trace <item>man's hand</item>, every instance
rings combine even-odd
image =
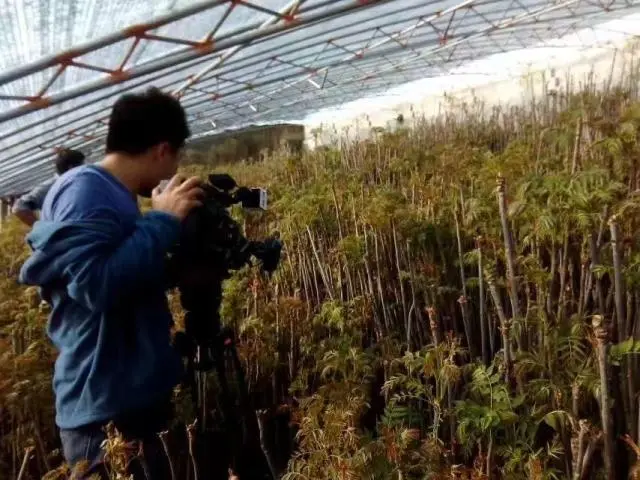
[[[204,193],[200,186],[201,180],[197,177],[192,177],[186,180],[182,175],[175,175],[162,191],[160,185],[154,189],[152,193],[152,205],[153,209],[166,212],[177,217],[182,221],[192,209],[203,204],[199,199]]]

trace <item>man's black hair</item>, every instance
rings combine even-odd
[[[185,141],[190,135],[185,112],[179,101],[170,95],[162,92],[158,88],[153,87],[142,93],[123,95],[117,100],[112,109],[109,121],[106,143],[106,154],[117,152],[133,155],[142,154],[150,148],[165,141],[176,152],[184,145]]]
[[[85,159],[85,155],[81,152],[77,150],[69,149],[61,149],[58,153],[54,162],[57,173],[61,175],[67,171],[75,167],[79,166],[83,164]]]

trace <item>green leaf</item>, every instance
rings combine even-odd
[[[517,216],[518,216],[524,212],[528,204],[524,201],[514,201],[509,204],[508,209],[508,217],[511,218]]]
[[[609,350],[609,361],[614,365],[619,365],[624,355],[636,354],[640,353],[640,342],[639,342],[632,338],[630,338],[617,344],[612,345]]]
[[[561,432],[561,428],[566,430],[567,426],[573,424],[573,420],[570,414],[563,410],[556,410],[546,414],[543,418],[542,421],[546,423],[557,432]]]

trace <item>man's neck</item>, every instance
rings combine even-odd
[[[120,181],[132,194],[135,197],[141,193],[142,186],[140,180],[140,175],[138,171],[140,167],[139,163],[132,158],[121,154],[114,153],[112,154],[107,154],[102,161],[98,162],[99,166],[106,170]]]

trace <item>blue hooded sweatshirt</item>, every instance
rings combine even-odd
[[[119,180],[98,166],[86,165],[69,171],[57,180],[46,197],[41,216],[27,237],[32,253],[20,271],[20,283],[39,286],[42,296],[52,307],[46,331],[59,352],[54,371],[53,384],[56,400],[56,423],[60,428],[69,429],[95,422],[103,422],[134,409],[142,408],[167,397],[182,375],[182,361],[171,345],[170,330],[173,323],[166,295],[165,253],[178,238],[181,224],[176,217],[155,210],[141,216],[135,197]]]

